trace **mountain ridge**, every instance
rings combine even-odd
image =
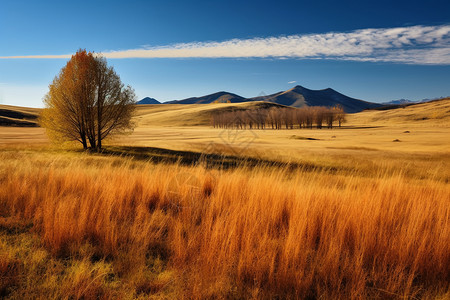
[[[219,103],[236,103],[258,101],[265,101],[292,107],[315,106],[330,106],[341,105],[346,112],[351,113],[359,112],[366,109],[374,108],[384,106],[381,104],[365,101],[349,97],[331,88],[327,88],[319,90],[312,90],[299,85],[287,90],[268,95],[246,98],[233,93],[222,91],[199,97],[193,97],[180,100],[175,100],[162,103],[165,104],[196,104]]]
[[[264,101],[273,102],[284,105],[293,107],[314,106],[332,106],[339,105],[343,107],[346,112],[353,113],[367,109],[382,106],[381,104],[369,102],[349,97],[331,88],[327,88],[319,90],[312,90],[299,85],[298,85],[286,91],[277,93],[263,97]],[[262,100],[261,97],[251,98],[252,100]]]
[[[235,103],[246,102],[247,99],[243,97],[236,94],[224,91],[220,91],[215,93],[214,93],[203,96],[197,97],[192,97],[180,100],[176,100],[165,102],[163,104],[197,104],[220,103]]]

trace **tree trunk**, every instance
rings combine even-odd
[[[98,109],[97,124],[97,140],[98,138],[97,145],[97,150],[101,150],[102,146],[101,126],[102,120],[102,104],[99,103],[98,106],[97,111]]]
[[[83,145],[83,149],[85,149],[85,151],[88,147],[87,145],[86,136],[84,134],[80,132],[80,136],[82,145]]]
[[[101,150],[102,147],[101,138],[99,135],[97,145],[97,150]]]
[[[96,148],[96,143],[95,138],[89,138],[89,142],[90,142],[91,149],[95,150]]]

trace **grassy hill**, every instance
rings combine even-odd
[[[148,105],[144,104],[136,106],[136,111],[135,120],[138,126],[196,126],[200,125],[205,126],[209,126],[211,113],[223,111],[252,109],[255,108],[281,107],[283,106],[275,103],[255,102],[244,102],[242,103],[226,103],[196,104],[176,104],[154,105]],[[0,126],[31,127],[38,127],[37,119],[41,109],[4,105],[0,105]]]
[[[210,126],[210,118],[212,113],[229,111],[234,110],[242,110],[258,108],[281,107],[283,106],[275,103],[259,102],[228,103],[213,103],[205,105],[199,104],[176,104],[154,105],[138,105],[136,112],[136,120],[139,127],[154,126],[196,126],[201,125],[206,126]]]
[[[271,102],[253,101],[254,102],[231,103],[191,104],[140,105],[137,106],[135,120],[138,127],[161,126],[210,126],[210,114],[223,111],[252,109],[256,108],[283,107],[283,105]],[[388,121],[390,125],[401,124],[405,124],[421,126],[423,125],[450,126],[450,98],[449,98],[423,103],[419,103],[400,108],[381,110],[368,110],[358,113],[348,115],[348,124],[357,125],[375,125],[384,126]],[[5,105],[0,105],[0,126],[31,127],[38,127],[37,120],[40,109]]]
[[[34,108],[23,107],[6,105],[0,105],[0,126],[6,126],[29,127],[38,127],[37,121],[40,109]]]
[[[283,105],[271,102],[253,101],[254,102],[230,103],[192,104],[139,105],[137,106],[135,120],[138,127],[159,126],[209,126],[211,113],[234,110],[242,110],[258,108],[283,107]],[[361,112],[348,115],[348,124],[357,125],[377,125],[384,126],[388,121],[390,125],[401,124],[417,125],[418,126],[427,125],[450,126],[450,98],[449,98],[423,103],[419,103],[400,108],[381,110],[368,110]],[[38,126],[37,121],[40,109],[5,105],[0,105],[0,126],[33,127]]]
[[[42,128],[0,127],[0,298],[11,299],[224,299],[281,299],[297,297],[303,299],[449,299],[450,258],[449,254],[450,140],[449,114],[450,99],[403,108],[351,114],[344,128],[276,130],[229,130],[207,126],[211,112],[277,106],[273,103],[257,102],[235,104],[149,105],[138,106],[135,119],[138,125],[133,134],[107,141],[104,153],[86,153],[77,145],[62,147],[50,144]],[[24,120],[40,110],[4,107],[9,119]]]
[[[446,98],[429,102],[414,104],[399,108],[384,110],[367,110],[357,114],[349,115],[349,122],[356,123],[363,125],[371,124],[374,125],[385,125],[388,121],[390,125],[409,124],[419,126],[426,126],[430,125],[443,126],[450,126],[450,98]]]
[[[283,105],[269,102],[256,101],[254,102],[232,103],[214,103],[206,105],[192,104],[139,105],[137,109],[136,119],[139,126],[196,126],[200,125],[207,126],[210,124],[210,117],[211,113],[236,109],[250,109],[260,107],[283,107]],[[377,125],[384,126],[388,122],[393,125],[397,124],[424,125],[450,125],[450,98],[429,102],[410,105],[404,108],[398,108],[383,110],[368,110],[361,112],[348,115],[348,124],[357,125]]]

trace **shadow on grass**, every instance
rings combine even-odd
[[[308,171],[319,171],[336,172],[340,170],[335,167],[327,167],[309,163],[290,163],[264,159],[229,155],[209,154],[199,152],[174,150],[152,147],[124,146],[111,146],[105,148],[100,154],[125,157],[130,157],[137,160],[150,161],[153,163],[166,163],[173,164],[177,163],[188,166],[202,165],[207,168],[222,169],[231,169],[241,167],[270,167],[283,168],[289,171],[299,170]]]
[[[382,128],[386,126],[353,126],[349,125],[351,126],[334,127],[333,129],[345,130],[346,129],[369,129]]]

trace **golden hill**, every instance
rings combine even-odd
[[[41,109],[24,107],[5,105],[0,105],[0,126],[7,126],[30,127],[34,127],[38,126],[37,121],[40,110]]]
[[[410,105],[400,108],[385,110],[367,110],[357,114],[349,115],[349,120],[352,124],[369,125],[386,125],[386,122],[389,122],[389,125],[397,125],[404,124],[422,126],[436,125],[437,126],[450,126],[450,98],[444,98],[446,99],[437,100],[429,102]]]
[[[245,102],[243,103],[224,103],[202,104],[177,104],[155,105],[138,105],[137,110],[136,119],[139,126],[192,126],[203,125],[208,126],[210,123],[210,117],[211,113],[235,109],[250,109],[259,107],[282,106],[277,104],[265,102]],[[382,110],[369,110],[358,113],[348,115],[348,125],[378,125],[385,126],[387,121],[391,125],[401,124],[416,125],[441,125],[445,126],[450,125],[450,98],[412,105],[401,108]]]
[[[257,108],[281,107],[282,105],[272,103],[260,102],[246,102],[242,103],[225,103],[203,104],[175,104],[153,105],[137,105],[135,119],[138,127],[145,126],[196,126],[201,125],[208,126],[210,123],[210,117],[212,113],[223,111],[252,109]],[[6,105],[0,105],[0,126],[32,127],[39,126],[37,120],[41,109]]]
[[[137,105],[135,120],[138,127],[161,126],[177,127],[182,126],[210,126],[210,114],[222,111],[227,111],[235,109],[241,110],[258,108],[279,107],[283,106],[278,104],[258,101],[259,102],[227,103],[197,104],[175,104],[153,105]],[[399,125],[404,124],[421,126],[422,125],[450,126],[450,98],[412,105],[401,108],[382,110],[369,110],[358,113],[348,115],[348,125],[370,125],[385,126],[387,121],[391,125]],[[0,105],[0,126],[32,127],[37,126],[37,119],[41,109],[4,105]]]
[[[284,107],[278,104],[258,101],[259,102],[227,103],[195,104],[175,104],[153,105],[138,105],[136,112],[136,119],[138,127],[157,126],[199,126],[197,125],[209,126],[212,113],[229,111],[234,110],[242,110],[259,108],[278,107]]]

